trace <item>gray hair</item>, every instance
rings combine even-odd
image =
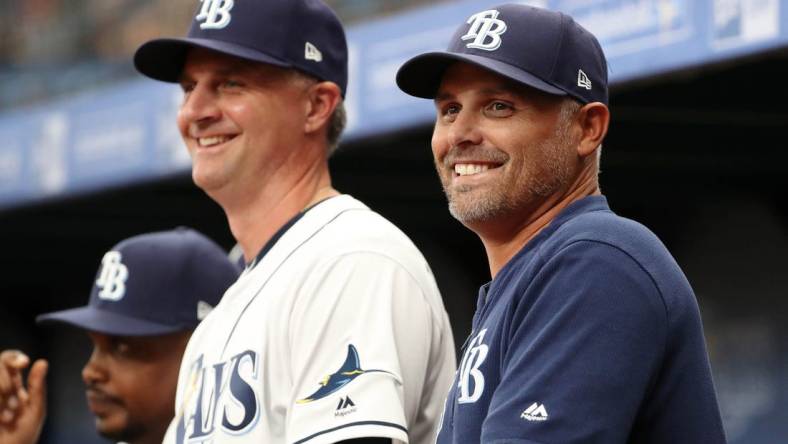
[[[573,98],[567,98],[562,101],[559,116],[559,121],[561,125],[568,125],[571,118],[575,116],[584,105]],[[601,143],[596,149],[596,157],[597,171],[600,172],[602,145]]]
[[[339,146],[339,140],[346,126],[347,120],[347,113],[343,100],[340,101],[331,116],[327,134],[327,140],[328,146],[327,153],[327,157],[331,157],[337,150]]]

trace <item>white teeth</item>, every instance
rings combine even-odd
[[[454,169],[455,173],[461,176],[472,175],[481,173],[486,171],[489,169],[489,165],[483,164],[455,164]]]
[[[210,137],[203,137],[198,139],[200,146],[211,146],[219,144],[224,142],[230,139],[230,137],[224,136],[214,136]]]

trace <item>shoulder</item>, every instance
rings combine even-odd
[[[653,232],[643,225],[633,220],[619,216],[610,210],[606,209],[582,213],[563,222],[550,237],[545,245],[554,249],[559,249],[571,243],[584,241],[601,243],[621,250],[632,256],[636,260],[643,260],[646,252],[657,252],[664,255],[669,255],[664,245]]]
[[[582,270],[586,278],[592,273],[603,278],[598,280],[599,285],[606,286],[620,285],[622,280],[636,281],[644,293],[650,286],[654,291],[647,291],[658,297],[668,314],[688,310],[697,311],[697,303],[693,292],[683,272],[666,247],[652,231],[638,222],[617,215],[607,209],[583,213],[562,222],[541,246],[538,255],[543,265],[555,260],[564,264],[564,268]]]
[[[422,254],[409,238],[402,231],[389,221],[359,201],[347,195],[336,197],[337,202],[331,202],[334,216],[313,240],[314,245],[319,248],[324,260],[336,260],[340,258],[350,260],[378,256],[381,260],[401,267],[418,276],[427,274],[431,277],[431,272]]]
[[[404,300],[420,296],[433,307],[439,307],[440,295],[432,271],[422,254],[409,238],[392,223],[359,201],[348,195],[341,195],[323,202],[306,213],[293,228],[294,237],[286,239],[290,246],[300,242],[301,247],[294,249],[288,246],[282,250],[296,250],[288,261],[287,270],[302,277],[297,281],[308,282],[332,282],[339,286],[375,285],[381,288],[388,288]],[[300,289],[309,289],[307,285],[297,284]],[[404,291],[405,288],[413,288],[419,291]]]
[[[334,239],[339,243],[352,242],[355,246],[366,241],[372,241],[389,240],[393,243],[400,243],[415,248],[407,236],[392,223],[379,214],[349,195],[343,195],[330,200],[334,202],[326,202],[330,207],[325,208],[335,215],[326,226],[327,231],[334,233],[340,233],[339,237]]]
[[[530,250],[524,249],[506,273],[493,281],[490,288],[490,300],[501,302],[497,313],[504,347],[532,347],[536,340],[564,350],[572,350],[573,344],[584,343],[614,348],[630,341],[654,351],[662,350],[670,330],[669,309],[651,272],[632,251],[649,244],[637,238],[650,235],[642,226],[611,214],[593,214],[583,213],[545,231],[543,236]]]
[[[668,307],[659,285],[649,270],[624,248],[612,243],[605,242],[593,237],[580,236],[552,245],[544,244],[527,273],[519,276],[514,284],[522,290],[515,292],[516,301],[513,309],[525,315],[533,316],[540,315],[550,318],[564,315],[568,312],[577,314],[582,322],[633,322],[644,327],[649,324],[649,330],[660,329],[667,325]]]

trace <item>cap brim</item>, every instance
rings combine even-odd
[[[134,55],[134,65],[139,72],[151,78],[167,82],[178,82],[189,50],[195,48],[203,48],[252,61],[264,63],[282,67],[293,67],[289,63],[267,54],[243,46],[228,42],[207,39],[191,38],[167,38],[151,40],[140,46]]]
[[[396,75],[396,82],[400,89],[410,95],[422,98],[433,99],[436,95],[444,73],[449,66],[457,62],[463,62],[478,66],[549,94],[564,96],[568,95],[565,91],[544,81],[528,72],[507,63],[477,55],[446,52],[431,52],[414,57],[401,66]]]
[[[128,336],[144,336],[161,335],[185,330],[191,327],[184,326],[165,325],[129,317],[113,312],[97,309],[91,306],[87,306],[39,315],[36,319],[36,323],[43,325],[49,325],[57,323],[65,324],[82,329],[111,335]]]

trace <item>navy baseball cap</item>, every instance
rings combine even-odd
[[[344,30],[338,18],[326,4],[319,0],[195,0],[199,7],[186,37],[154,39],[145,43],[138,48],[134,56],[134,63],[137,70],[148,77],[167,82],[178,82],[189,50],[196,47],[208,49],[240,58],[286,68],[296,69],[323,80],[337,83],[344,97],[348,78],[347,44]]]
[[[38,324],[63,323],[83,329],[112,335],[131,336],[144,336],[159,335],[193,329],[219,301],[227,288],[237,279],[240,271],[227,257],[224,251],[212,241],[194,230],[180,227],[174,230],[144,234],[121,241],[103,256],[87,306],[40,315],[35,319]]]
[[[520,4],[505,4],[472,14],[457,30],[446,51],[425,53],[410,59],[399,70],[395,79],[401,90],[413,96],[434,99],[446,68],[458,61],[473,64],[549,94],[572,97],[582,103],[599,102],[608,104],[607,64],[604,54],[596,38],[588,31],[566,14]]]

